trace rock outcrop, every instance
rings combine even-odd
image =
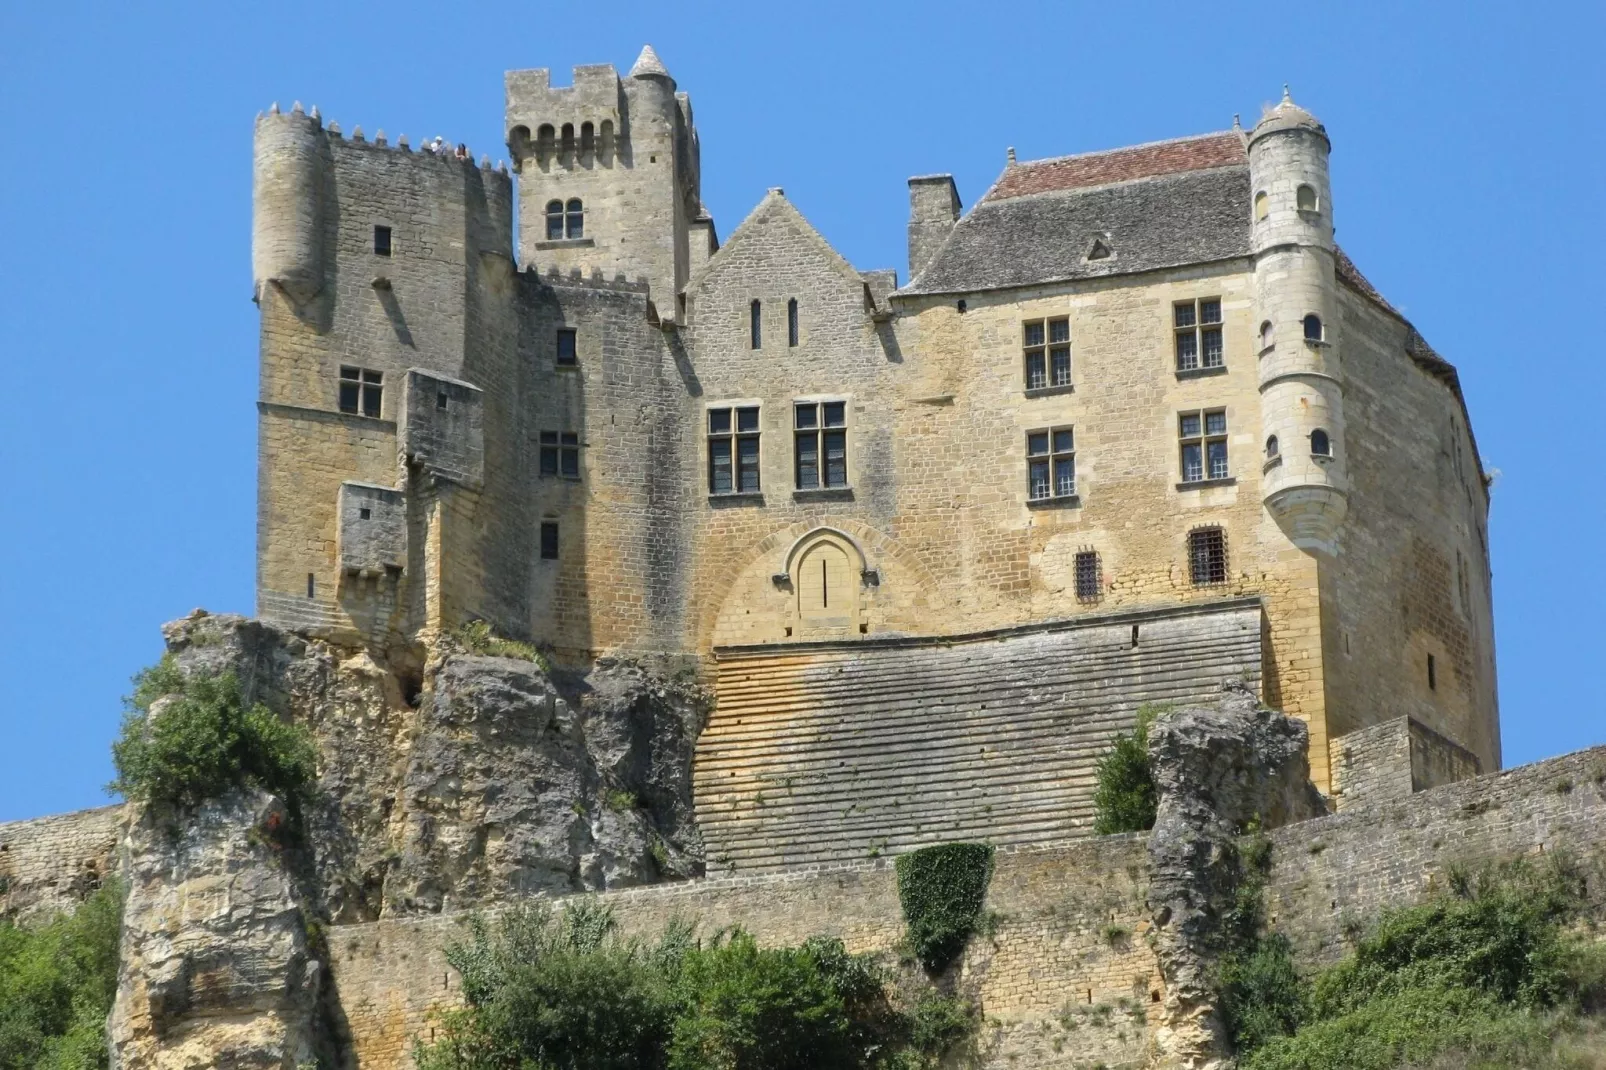
[[[132,805],[122,868],[128,885],[120,950],[119,986],[107,1033],[113,1070],[183,1070],[225,1066],[237,1070],[290,1070],[319,1061],[322,966],[310,939],[305,886],[297,878],[290,818],[281,800],[261,792],[239,791],[182,815]]]
[[[1222,920],[1243,875],[1237,840],[1252,828],[1270,828],[1324,814],[1326,807],[1320,793],[1308,782],[1307,728],[1301,721],[1258,706],[1252,691],[1229,684],[1218,708],[1185,708],[1162,715],[1150,729],[1149,754],[1159,796],[1156,822],[1149,839],[1151,874],[1150,897],[1155,948],[1166,984],[1163,1012],[1155,1035],[1161,1067],[1212,1068],[1226,1064],[1230,1050],[1216,1006],[1214,967]]]

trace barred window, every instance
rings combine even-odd
[[[708,409],[709,492],[713,494],[738,493],[755,493],[760,491],[760,475],[759,408],[755,407]]]
[[[580,478],[578,433],[574,432],[540,431],[539,436],[540,446],[539,469],[541,476],[559,476],[570,479]]]
[[[377,418],[381,416],[382,406],[382,371],[346,366],[340,366],[339,373],[338,407],[341,412]]]
[[[556,364],[567,366],[577,364],[577,331],[573,328],[558,328],[556,334]]]
[[[1229,473],[1227,444],[1227,422],[1225,409],[1186,412],[1179,414],[1179,432],[1182,482],[1226,479]]]
[[[1174,325],[1176,366],[1179,371],[1219,368],[1224,366],[1221,302],[1219,298],[1202,298],[1197,300],[1175,303],[1174,308]]]
[[[1081,601],[1095,601],[1101,596],[1101,565],[1099,552],[1091,550],[1077,552],[1074,559],[1075,596]]]
[[[553,200],[548,202],[545,212],[546,222],[546,240],[559,240],[563,238],[564,218],[564,208],[561,200]]]
[[[1074,439],[1072,427],[1061,427],[1027,432],[1027,455],[1029,500],[1036,501],[1073,497],[1076,493]]]
[[[846,460],[845,401],[800,402],[794,405],[795,435],[795,484],[798,489],[846,487],[848,483]]]
[[[559,558],[559,527],[556,521],[545,521],[540,524],[540,559],[553,560]]]
[[[1071,386],[1071,358],[1068,317],[1023,322],[1023,351],[1026,389]]]
[[[1227,579],[1227,558],[1224,532],[1218,526],[1194,530],[1188,534],[1188,550],[1191,581],[1195,585],[1208,585],[1225,583]]]

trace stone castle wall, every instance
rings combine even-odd
[[[1148,927],[1146,838],[1124,836],[1000,852],[986,907],[1000,915],[993,935],[974,938],[961,967],[961,979],[996,1024],[984,1034],[989,1066],[1140,1065],[1162,993],[1156,958],[1143,937]],[[1402,798],[1380,800],[1274,831],[1269,896],[1271,926],[1291,936],[1304,963],[1328,962],[1341,954],[1356,924],[1443,887],[1449,867],[1564,851],[1579,861],[1597,892],[1606,876],[1606,748],[1596,748]],[[652,936],[672,917],[695,917],[704,933],[739,923],[767,944],[791,943],[816,934],[838,935],[856,951],[891,951],[903,931],[891,861],[878,859],[749,878],[718,878],[603,894],[626,931]],[[352,1049],[362,1070],[410,1066],[410,1037],[430,1038],[430,1012],[462,998],[441,949],[464,932],[459,915],[338,927],[330,933],[331,971]]]
[[[0,919],[47,915],[72,909],[114,872],[124,807],[115,805],[30,820],[0,823]]]

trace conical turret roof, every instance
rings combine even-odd
[[[629,72],[629,77],[634,78],[638,77],[659,76],[666,78],[671,78],[670,74],[651,45],[646,44]]]
[[[1312,130],[1325,135],[1325,128],[1313,114],[1296,104],[1292,98],[1288,87],[1285,83],[1281,101],[1275,106],[1267,109],[1255,127],[1251,138],[1278,131],[1303,128]]]

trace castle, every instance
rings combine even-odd
[[[1312,778],[1330,792],[1355,779],[1334,740],[1408,716],[1432,783],[1500,768],[1484,475],[1454,369],[1376,292],[1335,243],[1326,129],[1288,97],[1246,128],[1069,157],[1009,163],[967,214],[951,175],[911,177],[907,278],[849,265],[776,187],[722,243],[700,197],[699,142],[690,101],[649,46],[624,78],[611,65],[579,66],[563,88],[543,69],[507,73],[506,126],[512,172],[439,142],[419,148],[278,108],[256,121],[253,260],[261,323],[258,610],[263,619],[369,653],[414,687],[433,639],[474,618],[547,649],[561,665],[611,653],[687,660],[714,680],[719,704],[697,747],[697,807],[713,867],[772,869],[973,834],[1012,844],[1060,840],[1087,827],[1091,762],[1142,703],[1200,698],[1231,676],[1309,725]],[[912,792],[933,800],[920,818],[897,816]]]

